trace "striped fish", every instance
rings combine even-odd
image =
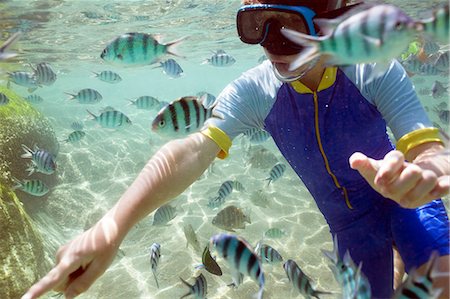
[[[65,93],[71,96],[71,100],[76,100],[80,103],[83,104],[93,104],[97,103],[101,101],[103,97],[102,96],[99,92],[94,89],[88,88],[80,90],[77,94]]]
[[[52,174],[56,169],[56,164],[54,160],[54,156],[50,153],[48,151],[39,149],[36,145],[34,148],[34,150],[32,150],[22,143],[22,147],[25,153],[20,156],[23,158],[31,158],[32,164],[27,170],[30,175],[36,171],[46,174]]]
[[[212,65],[216,67],[224,67],[233,65],[236,61],[235,58],[228,54],[223,50],[218,50],[209,58],[205,60],[202,64],[208,64]]]
[[[200,275],[196,277],[195,284],[191,285],[180,277],[180,280],[189,288],[189,292],[179,298],[181,299],[187,297],[190,295],[193,295],[193,298],[198,299],[206,299],[207,289],[207,282],[205,277],[201,274]]]
[[[103,71],[99,73],[93,72],[97,78],[101,80],[102,81],[113,84],[118,83],[122,81],[122,79],[119,74],[116,73],[112,71]]]
[[[18,189],[27,193],[34,196],[42,196],[48,193],[49,192],[49,188],[45,185],[45,183],[38,179],[28,180],[19,181],[18,179],[14,178],[13,179],[14,183],[15,181],[15,186],[13,186],[12,190],[14,190]]]
[[[122,65],[143,65],[155,63],[162,55],[169,54],[179,56],[174,48],[186,38],[182,38],[163,45],[160,41],[160,37],[156,35],[148,35],[150,34],[131,32],[133,33],[126,33],[116,38],[106,46],[100,56],[104,60],[111,63]]]
[[[435,81],[432,86],[431,90],[431,94],[434,99],[439,98],[445,95],[447,91],[448,88],[443,85],[444,84],[439,81],[435,80]]]
[[[241,209],[233,205],[231,205],[219,211],[217,215],[212,219],[212,224],[217,227],[231,232],[235,232],[234,228],[235,229],[245,229],[247,223],[251,224],[250,217],[244,213]]]
[[[212,107],[215,105],[216,97],[213,95],[207,92],[202,91],[204,92],[199,92],[195,95],[200,99],[202,100],[203,106],[207,108]]]
[[[32,95],[29,95],[25,98],[28,102],[33,103],[41,103],[45,100],[40,96],[35,94],[30,94]]]
[[[449,116],[450,112],[448,109],[443,109],[437,106],[433,108],[433,111],[436,113],[442,123],[443,122],[444,124],[448,124],[449,120]]]
[[[449,5],[448,3],[433,11],[432,17],[422,20],[419,22],[423,27],[423,31],[431,37],[435,38],[438,41],[444,44],[449,44],[449,29],[450,25],[449,16]]]
[[[71,143],[78,142],[87,134],[83,131],[73,131],[73,132],[69,134],[67,139],[63,140],[64,142]]]
[[[187,134],[198,131],[202,127],[204,123],[212,114],[212,108],[206,109],[198,98],[194,96],[186,96],[172,102],[160,110],[152,123],[152,130],[160,134],[167,135]]]
[[[52,85],[56,80],[57,79],[57,75],[54,71],[49,63],[47,63],[43,62],[38,64],[34,67],[31,66],[34,72],[34,76],[36,77],[36,81],[40,84],[48,86]]]
[[[357,268],[353,261],[348,251],[344,254],[343,260],[339,256],[337,235],[334,235],[333,242],[333,251],[322,250],[322,252],[334,265],[330,267],[336,280],[341,286],[343,291],[342,298],[367,299],[371,299],[371,289],[369,281],[361,271],[362,264],[360,263]]]
[[[255,144],[259,144],[263,143],[268,140],[271,136],[270,133],[262,129],[257,128],[253,128],[248,130],[243,134],[250,139],[250,143]]]
[[[427,55],[431,55],[437,53],[440,49],[440,45],[434,41],[427,38],[426,38],[422,46],[422,47],[424,51]]]
[[[422,75],[431,76],[435,76],[439,74],[439,73],[438,69],[433,65],[435,64],[429,63],[424,63],[420,66],[418,74]]]
[[[304,297],[308,299],[312,297],[319,298],[318,295],[323,294],[331,294],[330,292],[320,291],[314,289],[311,284],[311,280],[300,268],[294,260],[288,259],[283,265],[283,267],[289,280],[293,285],[295,289],[301,293]]]
[[[271,263],[269,264],[279,263],[283,261],[283,259],[281,255],[277,250],[270,246],[269,245],[258,242],[257,246],[255,247],[255,251],[261,259],[262,263]]]
[[[268,180],[268,184],[270,184],[272,182],[277,180],[282,177],[287,167],[285,164],[281,163],[276,163],[272,168],[269,173],[269,177],[265,179]]]
[[[282,34],[305,48],[298,56],[295,62],[291,65],[291,69],[295,69],[313,60],[322,54],[327,54],[333,56],[327,63],[331,65],[349,65],[361,63],[379,63],[386,66],[392,59],[400,56],[408,44],[413,41],[418,29],[417,23],[394,5],[380,4],[382,5],[368,5],[367,9],[362,10],[361,6],[357,6],[339,18],[331,20],[327,19],[319,19],[314,21],[320,28],[324,36],[312,36],[287,29],[282,29]]]
[[[161,245],[158,243],[153,243],[150,248],[150,258],[151,268],[153,273],[157,288],[159,288],[159,284],[157,278],[157,270],[159,263],[161,255],[160,249],[161,251]]]
[[[264,190],[260,189],[259,189],[252,192],[249,199],[254,205],[265,208],[268,207],[270,201],[268,195]]]
[[[405,70],[411,73],[415,73],[416,74],[420,72],[420,67],[421,67],[423,63],[419,60],[415,54],[410,54],[406,59],[401,62],[402,66],[406,69]]]
[[[276,239],[280,238],[287,235],[287,233],[283,230],[279,228],[275,227],[267,230],[264,234],[264,236],[269,238]]]
[[[231,180],[228,180],[221,184],[219,188],[217,196],[210,199],[208,203],[208,207],[213,209],[218,207],[222,205],[225,201],[227,197],[231,194],[234,188],[235,184],[235,182]]]
[[[433,279],[436,272],[436,262],[438,257],[438,253],[436,251],[432,253],[428,264],[425,275],[421,275],[417,273],[416,269],[411,270],[407,278],[400,287],[397,288],[395,293],[392,299],[428,299],[439,298],[442,291],[442,289],[433,288]]]
[[[17,71],[13,72],[8,72],[8,82],[7,86],[9,89],[10,85],[10,81],[18,85],[25,87],[27,87],[30,92],[34,91],[35,90],[40,86],[34,74],[32,73],[20,71]]]
[[[97,116],[88,110],[86,110],[101,127],[106,128],[118,128],[125,125],[131,125],[132,123],[130,119],[124,114],[119,111],[115,110],[108,110],[104,111],[98,116]]]
[[[79,121],[74,121],[73,123],[72,121],[71,128],[76,131],[80,131],[83,130],[84,126],[82,125],[84,124]]]
[[[150,96],[141,96],[134,100],[130,100],[131,104],[136,106],[138,109],[151,110],[155,109],[160,107],[160,101],[154,97]]]
[[[239,285],[239,278],[242,274],[250,276],[259,286],[259,290],[257,294],[257,299],[262,299],[264,289],[265,281],[261,263],[258,257],[249,244],[242,238],[238,236],[230,234],[218,234],[211,237],[210,244],[214,247],[218,254],[226,260],[231,268],[233,280],[236,286]]]
[[[434,65],[437,70],[444,73],[448,73],[449,71],[449,61],[450,51],[444,51],[446,52],[441,52],[435,62]]]
[[[9,52],[8,51],[11,46],[18,40],[21,35],[21,32],[16,32],[5,41],[0,48],[0,61],[3,60],[9,59],[14,57],[17,56],[17,53]]]
[[[5,94],[1,93],[0,94],[0,106],[7,105],[9,103],[9,99]]]
[[[184,73],[182,68],[181,67],[174,59],[170,58],[170,59],[160,62],[160,66],[156,67],[157,68],[161,67],[162,68],[164,73],[171,78],[178,78],[182,76],[183,74]]]
[[[173,219],[175,218],[176,214],[176,208],[171,206],[171,205],[166,204],[158,208],[155,212],[153,219],[153,225],[158,226],[165,225]]]

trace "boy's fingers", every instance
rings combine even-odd
[[[78,277],[75,277],[73,281],[71,281],[65,291],[66,298],[73,298],[84,292],[88,290],[89,288],[100,275],[104,272],[102,267],[94,262],[88,266]]]
[[[377,185],[381,185],[388,184],[394,180],[400,173],[405,161],[404,155],[400,152],[395,150],[386,154],[381,164],[378,172],[374,180]]]
[[[21,299],[32,299],[37,298],[50,291],[56,287],[63,285],[68,279],[69,274],[76,270],[76,266],[72,263],[68,263],[60,262],[46,275],[29,289],[26,294],[23,295]]]
[[[352,168],[360,172],[361,176],[362,175],[371,185],[379,169],[379,164],[376,160],[369,158],[363,154],[358,152],[352,154],[349,160],[351,168]]]

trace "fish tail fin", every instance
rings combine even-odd
[[[15,33],[6,40],[0,48],[0,53],[4,53],[9,48],[18,40],[22,33],[20,31]],[[16,55],[11,53],[10,55],[9,53],[9,58],[12,57],[16,56]]]
[[[76,95],[66,92],[63,92],[71,97],[68,99],[71,100],[75,99]]]
[[[186,281],[180,277],[179,277],[183,284],[187,286],[189,288],[189,292],[184,295],[180,297],[180,299],[184,298],[192,294],[192,285],[190,284]]]
[[[157,272],[153,271],[152,270],[153,274],[157,288],[159,289],[159,285],[158,280],[156,274],[156,273]]]
[[[316,37],[301,33],[294,30],[286,29],[281,29],[282,34],[290,40],[295,43],[305,48],[300,52],[295,60],[290,67],[291,70],[296,69],[318,57],[320,54],[320,45],[321,41],[328,37],[327,36],[323,37]]]
[[[21,187],[22,186],[22,182],[16,178],[15,177],[11,177],[11,178],[13,181],[15,185],[12,188],[13,191]]]
[[[189,37],[185,36],[181,38],[171,42],[167,44],[166,45],[167,49],[167,53],[178,57],[184,58],[186,57],[178,53],[176,49],[178,45],[182,43],[186,38],[188,38]]]
[[[87,109],[85,110],[90,114],[88,115],[92,116],[94,120],[97,119],[97,116],[91,112]]]
[[[23,150],[24,150],[24,154],[21,155],[22,158],[31,158],[33,153],[33,150],[32,150],[28,147],[25,145],[23,144],[21,145]]]
[[[258,299],[263,299],[263,295],[265,283],[264,273],[262,271],[260,275],[259,282],[260,284],[259,289],[255,297]]]
[[[27,169],[25,170],[29,172],[28,175],[28,176],[32,175],[35,171],[35,167],[33,163],[29,163]]]

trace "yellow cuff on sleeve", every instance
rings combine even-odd
[[[218,158],[223,159],[227,157],[232,143],[230,138],[229,137],[225,132],[220,129],[216,127],[208,127],[208,128],[200,132],[204,135],[212,139],[221,149],[217,156]]]
[[[442,139],[439,136],[439,129],[435,128],[422,128],[408,133],[403,136],[398,140],[396,148],[404,154],[406,154],[409,150],[419,145],[429,142],[438,142],[443,143]]]

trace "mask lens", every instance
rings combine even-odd
[[[313,33],[307,24],[304,17],[301,12],[273,6],[252,6],[248,7],[244,7],[239,10],[237,16],[237,28],[240,39],[245,43],[252,44],[258,44],[262,42],[268,34],[267,30],[280,26],[268,26],[271,20],[276,20],[281,24],[281,28],[288,28],[309,34]],[[281,32],[275,33],[281,35]]]

